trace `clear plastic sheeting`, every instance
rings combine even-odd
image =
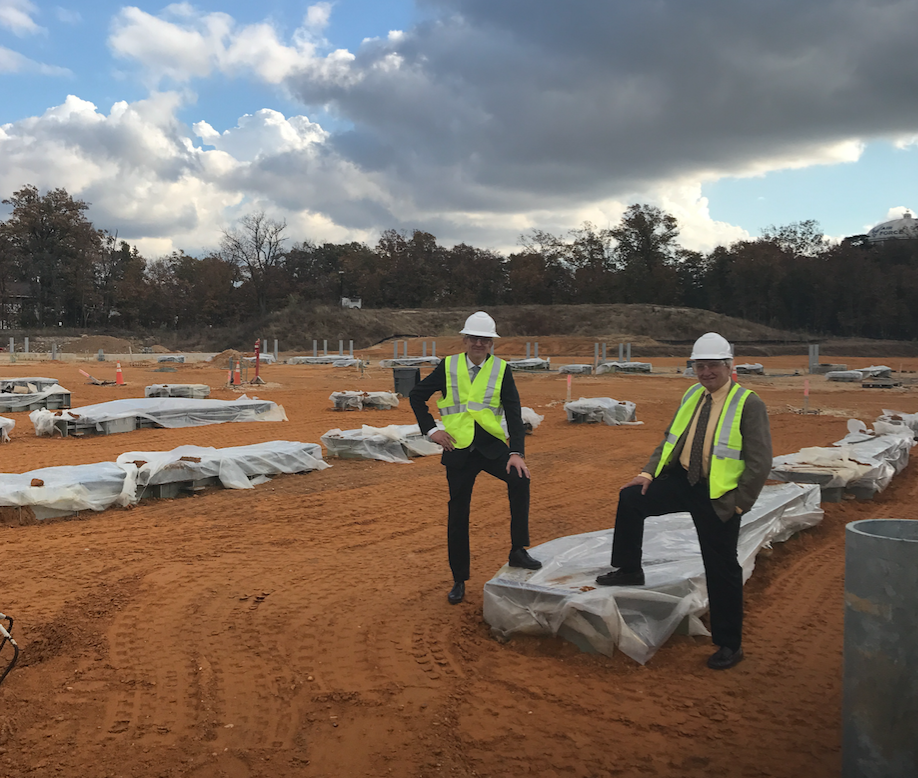
[[[42,377],[14,377],[12,378],[0,378],[0,392],[11,392],[14,387],[25,387],[31,392],[41,391],[50,387],[59,384],[57,379]]]
[[[395,393],[383,391],[364,392],[356,391],[345,391],[341,392],[333,392],[328,399],[333,403],[336,410],[362,410],[366,408],[378,410],[388,410],[399,406],[399,398]]]
[[[593,370],[593,366],[589,364],[568,364],[558,366],[557,372],[561,374],[591,374]]]
[[[690,635],[708,635],[699,617],[708,609],[705,575],[696,533],[689,513],[678,513],[649,519],[645,522],[643,565],[647,584],[642,587],[599,587],[594,580],[597,575],[608,571],[614,529],[560,538],[530,549],[533,556],[543,562],[542,570],[531,571],[505,566],[484,586],[483,615],[494,636],[504,640],[516,635],[559,636],[574,643],[583,650],[612,656],[616,647],[637,662],[645,664],[684,622]],[[754,507],[743,516],[737,550],[745,581],[751,576],[758,551],[822,520],[823,512],[819,506],[819,489],[814,485],[784,484],[765,487]]]
[[[35,391],[20,391],[15,387],[11,387],[12,391],[0,393],[0,410],[11,412],[18,412],[46,408],[57,409],[70,407],[71,392],[57,384],[57,382],[40,389],[34,384],[19,385],[19,388],[24,388],[28,390],[30,386],[35,388]]]
[[[620,361],[609,361],[600,363],[596,370],[597,375],[612,372],[641,373],[652,373],[652,363]]]
[[[286,364],[297,365],[305,364],[308,365],[331,365],[337,367],[360,366],[361,360],[357,358],[344,355],[322,355],[320,356],[300,356],[292,357],[286,360]]]
[[[179,397],[201,399],[206,399],[210,393],[210,387],[205,384],[158,384],[145,387],[145,397]]]
[[[10,434],[14,428],[16,423],[15,420],[0,416],[0,442],[7,443],[5,442],[10,442]]]
[[[577,400],[565,403],[564,407],[569,422],[580,423],[604,423],[611,426],[622,425],[635,425],[644,423],[635,421],[636,405],[628,401],[618,401],[609,397],[591,398],[581,398]]]
[[[441,358],[433,356],[427,357],[405,357],[384,359],[379,362],[379,366],[383,368],[406,367],[419,367],[427,365],[436,366],[441,362]]]
[[[133,502],[135,493],[137,468],[133,465],[120,465],[113,462],[102,462],[88,465],[48,467],[21,474],[0,474],[0,506],[42,508],[58,514],[73,513],[84,510],[100,511],[115,504],[125,506]]]
[[[826,379],[833,381],[858,381],[868,378],[890,378],[892,374],[892,368],[887,366],[879,365],[881,366],[872,366],[850,370],[833,370],[825,373]]]
[[[546,371],[551,370],[550,358],[546,359],[536,358],[531,358],[511,360],[507,360],[507,364],[512,370],[519,371]]]
[[[862,421],[851,419],[848,423],[848,434],[830,447],[808,447],[795,454],[774,457],[770,478],[783,481],[807,481],[817,483],[824,489],[839,488],[864,490],[870,494],[883,491],[891,481],[908,463],[910,449],[915,445],[914,435],[908,427],[877,421],[870,432]]]
[[[527,406],[521,406],[521,414],[522,420],[527,433],[534,431],[541,423],[545,417],[537,413],[531,408]],[[502,427],[506,427],[505,416],[501,420]]]
[[[108,424],[120,420],[133,420],[167,428],[189,427],[231,422],[271,422],[288,421],[283,407],[272,402],[248,398],[244,395],[236,400],[221,400],[178,398],[134,398],[118,400],[52,413],[44,409],[35,411],[30,414],[37,435],[53,435],[56,425],[64,423],[83,429],[93,428],[98,432],[105,432]]]
[[[420,432],[420,428],[416,425],[391,425],[380,428],[365,425],[360,429],[347,430],[333,429],[321,436],[321,441],[326,447],[329,456],[350,459],[371,459],[396,463],[410,463],[410,457],[437,455],[442,452],[442,448]],[[438,428],[443,429],[439,423]]]
[[[254,481],[261,482],[265,476],[299,473],[326,469],[331,466],[323,460],[321,447],[317,444],[278,440],[265,443],[234,447],[219,448],[184,445],[169,451],[136,451],[124,453],[117,458],[117,464],[137,466],[137,499],[141,498],[144,487],[176,482],[199,481],[210,478],[218,478],[223,487],[231,489],[254,489]]]
[[[906,413],[893,410],[883,409],[882,414],[877,418],[877,422],[883,422],[895,426],[903,426],[907,427],[918,435],[918,413]]]

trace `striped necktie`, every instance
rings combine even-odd
[[[480,365],[473,365],[470,370],[470,378],[473,383],[481,368]]]
[[[691,447],[689,465],[687,473],[687,479],[690,485],[695,485],[701,479],[704,445],[712,404],[712,396],[707,394],[698,417],[695,433]]]

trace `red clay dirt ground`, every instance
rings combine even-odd
[[[916,466],[910,465],[875,501],[826,504],[825,521],[761,556],[746,590],[746,661],[727,673],[707,670],[710,639],[675,636],[643,667],[619,653],[611,657],[585,654],[560,639],[526,637],[498,644],[481,618],[482,586],[507,559],[508,515],[501,484],[482,475],[475,494],[472,523],[473,569],[466,602],[453,608],[445,600],[450,581],[445,548],[446,482],[437,457],[406,464],[336,460],[323,472],[280,477],[249,491],[212,490],[184,499],[153,501],[52,523],[1,527],[0,610],[13,616],[23,658],[0,688],[0,770],[6,776],[175,777],[546,776],[834,776],[840,773],[844,528],[849,521],[877,517],[916,518]],[[635,402],[641,427],[569,425],[563,412],[566,376],[517,374],[523,402],[547,417],[526,443],[533,478],[532,543],[612,526],[618,489],[643,466],[689,381],[677,375],[677,360],[654,360],[658,375],[573,377],[573,397],[607,396]],[[352,368],[278,365],[262,368],[270,387],[249,392],[284,405],[290,422],[229,424],[75,439],[36,438],[26,413],[17,413],[13,441],[0,448],[4,472],[111,460],[126,450],[167,450],[182,444],[229,446],[283,439],[316,442],[329,429],[413,422],[407,400],[393,411],[333,412],[328,397],[333,390],[390,390],[392,375],[374,364],[363,378]],[[828,413],[801,416],[803,377],[748,378],[770,409],[776,454],[829,443],[844,435],[847,415],[872,421],[884,408],[918,412],[915,389],[870,390],[813,377],[810,405]],[[154,372],[154,364],[125,365],[126,387],[85,385],[74,364],[20,362],[0,369],[1,376],[51,375],[72,390],[74,407],[142,393],[152,383],[210,383],[215,398],[231,398],[222,368],[188,363],[173,373]],[[769,371],[789,373],[804,366],[805,356],[764,359]],[[113,364],[89,367],[96,377],[114,378]]]

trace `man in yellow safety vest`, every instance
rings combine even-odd
[[[733,356],[730,344],[717,333],[706,333],[695,342],[692,354],[693,368],[699,382],[686,390],[676,415],[643,471],[621,489],[617,511],[612,553],[613,571],[597,577],[596,582],[605,586],[644,586],[645,578],[642,566],[643,523],[647,517],[682,511],[690,512],[698,535],[707,582],[712,640],[719,648],[707,661],[711,669],[727,669],[742,661],[743,573],[736,557],[741,515],[753,507],[772,467],[772,450],[768,416],[763,401],[754,393],[731,380]]]
[[[443,448],[441,462],[445,466],[449,492],[447,537],[449,561],[454,584],[447,597],[451,605],[463,602],[466,582],[470,576],[469,516],[472,491],[477,476],[482,470],[506,482],[509,496],[511,547],[508,562],[510,566],[534,570],[542,567],[525,549],[529,544],[529,500],[530,472],[524,460],[524,432],[519,395],[511,372],[505,361],[490,354],[493,339],[498,337],[494,321],[487,313],[480,311],[469,316],[463,329],[465,353],[449,356],[411,390],[409,399],[421,432]],[[426,403],[436,391],[443,396],[437,401],[443,429],[438,429]],[[509,447],[500,420],[505,418],[509,439]]]

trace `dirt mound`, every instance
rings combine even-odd
[[[215,355],[208,361],[215,365],[220,366],[228,364],[232,359],[233,363],[242,359],[243,355],[241,352],[231,349],[227,349]]]
[[[125,339],[102,335],[90,335],[69,341],[60,347],[61,352],[72,353],[97,353],[100,348],[106,353],[118,354],[129,353],[132,349],[132,342]]]
[[[151,351],[154,353],[173,353],[171,349],[158,344],[151,346]]]

